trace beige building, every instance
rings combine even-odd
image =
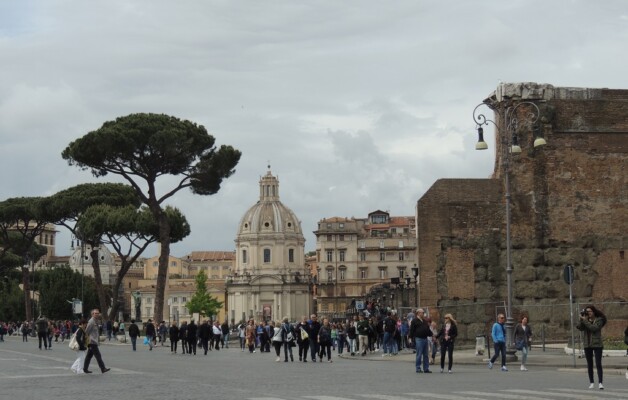
[[[414,284],[413,268],[417,265],[417,245],[415,227],[415,218],[409,216],[391,217],[388,212],[378,210],[369,214],[367,218],[349,218],[333,217],[320,220],[315,233],[317,240],[318,277],[317,282],[317,312],[335,318],[343,318],[348,309],[355,307],[354,301],[373,301],[395,307],[410,306],[413,302],[408,293],[403,290]]]
[[[276,320],[286,317],[293,321],[311,312],[310,273],[305,262],[304,245],[305,241],[300,222],[294,212],[279,201],[279,180],[268,170],[265,176],[261,177],[259,183],[259,201],[245,212],[240,222],[236,238],[235,269],[226,282],[228,316],[230,321],[235,322],[249,318],[272,320]]]
[[[165,297],[164,320],[189,321],[192,317],[185,305],[194,294],[196,290],[195,278],[201,270],[208,276],[207,289],[209,294],[225,305],[225,279],[230,273],[234,264],[235,257],[233,252],[225,251],[195,251],[182,258],[171,256],[169,258]],[[153,318],[155,302],[155,290],[159,261],[159,256],[146,259],[143,279],[138,280],[136,289],[129,294],[130,302],[131,317],[136,318],[136,304],[138,297],[142,321]],[[222,321],[225,317],[224,307],[217,315],[208,316]],[[132,282],[128,282],[130,287]]]

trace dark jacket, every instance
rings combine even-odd
[[[318,335],[321,328],[321,326],[320,322],[316,321],[311,321],[305,328],[309,336],[311,342],[318,343]]]
[[[175,325],[174,325],[169,328],[169,338],[171,342],[175,342],[179,340],[179,328]]]
[[[414,338],[418,338],[425,339],[429,337],[433,336],[429,323],[425,320],[423,320],[416,318],[412,320],[410,327],[409,337]]]
[[[152,322],[148,322],[146,325],[145,330],[145,335],[148,336],[155,337],[155,334],[156,332],[154,324]]]
[[[78,328],[76,332],[76,340],[79,345],[79,351],[83,351],[87,350],[86,340],[86,336],[85,332],[82,328]]]
[[[198,326],[192,321],[188,324],[187,333],[187,338],[188,342],[193,342],[198,339],[197,338],[197,330]]]
[[[179,329],[179,336],[180,340],[187,340],[187,323],[185,323],[181,325]]]
[[[201,339],[205,340],[209,340],[212,332],[212,329],[207,321],[205,321],[199,326],[198,331],[198,337]]]
[[[128,333],[131,338],[135,338],[139,336],[140,332],[138,327],[137,324],[133,323],[129,326]]]
[[[454,343],[457,336],[457,325],[453,323],[450,326],[449,335],[448,333],[449,339],[447,342],[445,339],[445,325],[444,323],[436,337],[442,343]]]

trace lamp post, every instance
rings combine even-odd
[[[546,142],[540,133],[536,123],[540,114],[539,108],[535,103],[527,101],[511,102],[507,103],[503,100],[498,102],[498,107],[488,102],[478,104],[472,112],[478,135],[478,141],[475,146],[476,150],[485,150],[489,147],[484,140],[482,126],[490,123],[494,125],[501,140],[502,161],[505,195],[506,239],[506,267],[507,289],[506,320],[506,353],[511,361],[517,360],[516,350],[513,346],[514,321],[512,313],[513,293],[512,271],[511,216],[510,167],[510,157],[521,153],[518,132],[520,125],[531,126],[535,137],[533,144],[534,148],[544,146]],[[495,113],[501,121],[497,123],[487,118],[484,114],[478,113],[478,109],[484,105]],[[501,133],[501,126],[505,127],[505,132]],[[518,119],[520,114],[524,116],[523,120]]]
[[[419,305],[419,269],[415,263],[412,269],[412,273],[414,278],[415,286],[415,305],[418,309]]]

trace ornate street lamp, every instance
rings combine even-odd
[[[523,101],[507,103],[503,100],[498,102],[499,108],[488,102],[479,103],[472,112],[478,135],[478,142],[475,146],[476,150],[485,150],[489,148],[484,139],[482,126],[490,123],[494,125],[497,130],[502,146],[501,150],[503,154],[502,162],[505,193],[506,235],[506,252],[507,258],[506,262],[507,284],[506,327],[506,352],[510,360],[516,360],[516,350],[513,345],[514,335],[514,321],[512,313],[513,293],[512,273],[511,214],[510,171],[510,157],[521,153],[518,133],[520,126],[531,127],[535,138],[533,144],[534,148],[543,146],[547,143],[540,133],[537,123],[540,113],[539,108],[535,103],[528,101]],[[484,106],[488,107],[503,121],[501,125],[487,118],[484,114],[478,113],[478,109]],[[505,132],[501,133],[501,126],[505,127]],[[523,118],[519,119],[521,114]]]

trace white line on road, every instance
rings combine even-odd
[[[605,394],[597,389],[594,393],[594,391],[584,392],[588,395],[580,395],[573,393],[551,393],[552,397],[556,397],[572,399],[577,399],[590,400],[593,393]],[[511,389],[505,391],[510,392],[519,393],[533,395],[538,395],[540,396],[549,394],[548,392],[528,390],[512,389]]]
[[[466,391],[461,392],[456,392],[456,393],[473,395],[489,397],[496,397],[502,399],[525,400],[529,400],[530,398],[529,396],[509,394],[498,392],[484,392]],[[549,398],[535,397],[535,400],[553,400]]]
[[[617,397],[621,399],[626,399],[626,393],[617,393],[607,390],[601,391],[597,389],[595,389],[596,396],[597,395],[601,395],[613,397]],[[590,393],[594,390],[588,390],[566,389],[550,389],[552,390],[568,392],[577,393]]]

